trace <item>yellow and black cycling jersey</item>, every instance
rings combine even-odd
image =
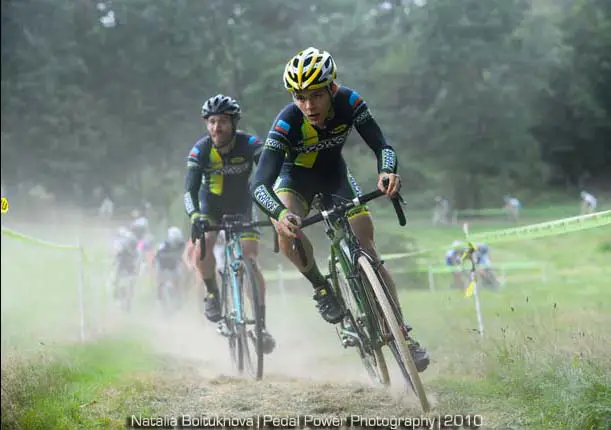
[[[333,85],[331,110],[323,130],[311,124],[294,103],[287,105],[275,119],[264,145],[251,189],[253,199],[264,212],[275,219],[286,209],[273,190],[274,183],[279,176],[286,183],[295,183],[290,180],[299,177],[300,195],[312,194],[311,190],[304,190],[308,185],[304,182],[310,178],[317,183],[336,183],[338,188],[349,177],[341,151],[353,126],[376,155],[378,162],[378,172],[397,173],[397,157],[393,148],[388,144],[365,102],[357,92],[348,88]]]
[[[237,131],[235,138],[235,146],[228,154],[220,154],[214,146],[210,136],[205,136],[196,143],[189,152],[187,159],[187,171],[185,181],[185,192],[184,199],[186,212],[190,216],[197,211],[205,215],[210,205],[215,207],[214,212],[235,213],[250,212],[251,202],[249,191],[249,178],[254,164],[258,160],[262,147],[262,143],[256,136],[239,131]]]

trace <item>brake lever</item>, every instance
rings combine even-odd
[[[397,193],[396,199],[397,199],[399,203],[403,206],[407,206],[406,202],[403,198],[401,194]]]

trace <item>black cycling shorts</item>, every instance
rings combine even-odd
[[[243,201],[235,202],[235,198],[231,203],[227,197],[210,194],[203,192],[199,195],[201,214],[213,225],[218,225],[224,215],[243,215],[246,221],[257,221],[257,217],[255,207],[250,197],[247,193]],[[244,231],[240,234],[240,239],[245,240],[260,240],[260,231],[256,228],[252,228]]]
[[[356,197],[362,195],[359,185],[348,169],[344,166],[338,166],[338,170],[332,174],[326,175],[322,175],[318,172],[305,168],[288,164],[283,165],[280,175],[274,185],[274,190],[276,194],[285,193],[291,193],[296,196],[302,205],[306,215],[310,212],[313,199],[316,194],[321,193],[329,195],[336,195],[346,199],[351,200]],[[370,209],[365,205],[360,205],[347,212],[348,219],[364,214],[368,214]]]

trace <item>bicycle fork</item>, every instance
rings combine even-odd
[[[234,260],[231,264],[231,277],[230,277],[232,285],[231,292],[233,299],[234,307],[229,314],[218,322],[217,327],[217,332],[223,336],[228,338],[237,337],[239,331],[235,328],[245,323],[241,320],[242,310],[242,306],[240,294],[240,289],[238,288],[237,271],[239,267],[239,262]],[[228,327],[227,320],[232,321],[232,328]]]
[[[363,343],[358,333],[358,329],[363,327],[364,325],[363,321],[359,317],[355,318],[352,315],[346,308],[345,303],[342,304],[347,314],[344,318],[335,328],[341,343],[344,348],[359,346],[362,348],[364,347]],[[338,291],[340,289],[339,282],[335,266],[336,257],[333,252],[329,257],[329,263],[330,275],[328,276],[333,284],[335,290]],[[336,239],[344,253],[348,254],[348,249],[345,243],[341,240],[343,236]],[[349,283],[356,277],[351,274],[348,278]],[[340,294],[340,298],[344,301],[343,294]],[[354,326],[353,321],[356,322],[357,327]],[[352,288],[349,284],[347,287]],[[332,276],[334,272],[336,276]]]

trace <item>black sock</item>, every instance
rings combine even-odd
[[[207,292],[210,294],[218,295],[218,288],[217,284],[216,279],[215,277],[212,278],[204,279],[204,282],[206,286]]]
[[[324,276],[321,273],[316,264],[314,264],[310,270],[306,272],[302,272],[305,277],[309,280],[314,288],[316,288],[320,286],[325,284],[326,280]]]

